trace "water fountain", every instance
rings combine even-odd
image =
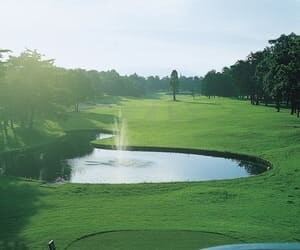
[[[120,109],[118,116],[118,118],[115,118],[114,123],[114,137],[116,150],[121,151],[126,150],[127,141],[126,132],[126,123],[122,116],[122,113]]]
[[[109,160],[108,165],[116,167],[125,167],[136,168],[149,166],[153,163],[150,161],[146,161],[142,159],[138,159],[135,157],[129,154],[126,151],[128,143],[127,136],[127,126],[126,121],[123,117],[122,115],[122,111],[120,110],[116,119],[115,117],[114,124],[114,145],[116,150],[114,152],[114,157]]]
[[[114,121],[114,143],[116,151],[115,158],[116,159],[111,160],[111,165],[119,167],[122,166],[130,166],[130,160],[127,159],[125,149],[126,151],[127,141],[127,135],[126,137],[127,128],[125,119],[122,116],[122,112],[123,111],[119,110],[118,116]]]

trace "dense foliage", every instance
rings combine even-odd
[[[210,71],[204,76],[202,87],[202,93],[210,97],[213,96],[229,96],[250,99],[251,103],[257,105],[262,101],[267,105],[271,102],[275,103],[277,109],[279,112],[283,102],[291,109],[291,114],[299,114],[300,108],[300,36],[293,33],[289,35],[282,35],[277,39],[269,41],[270,45],[263,50],[251,54],[244,60],[239,60],[233,65],[224,68],[222,72]]]
[[[75,111],[79,112],[79,104],[87,101],[91,101],[104,95],[125,96],[140,96],[154,92],[161,91],[169,91],[170,77],[161,78],[157,76],[151,76],[146,78],[135,74],[127,76],[121,76],[114,70],[103,72],[99,72],[95,70],[88,71],[81,69],[67,69],[56,67],[53,60],[47,60],[39,53],[35,50],[26,50],[18,56],[9,56],[10,50],[0,50],[0,121],[1,129],[6,135],[8,127],[14,128],[14,124],[16,123],[25,128],[32,128],[34,124],[34,120],[39,117],[64,116],[64,112],[70,107],[73,107]],[[181,90],[192,92],[199,91],[201,78],[195,77],[179,77],[182,81]]]

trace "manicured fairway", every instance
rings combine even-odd
[[[137,146],[155,146],[205,149],[234,152],[257,156],[269,160],[275,168],[259,176],[232,180],[203,182],[125,185],[85,185],[69,184],[52,187],[41,186],[40,182],[31,182],[14,178],[0,177],[0,247],[8,249],[17,244],[33,249],[44,249],[48,240],[54,239],[59,249],[66,247],[72,241],[84,235],[104,231],[119,230],[188,230],[216,232],[248,242],[287,241],[300,241],[300,119],[289,115],[287,110],[278,113],[272,108],[261,106],[251,106],[248,102],[222,98],[210,99],[204,97],[193,99],[188,96],[178,96],[179,102],[171,102],[169,95],[155,98],[135,99],[124,99],[118,105],[111,107],[99,107],[76,114],[72,113],[67,121],[48,121],[40,126],[40,135],[47,135],[47,140],[60,135],[66,130],[106,128],[111,130],[114,117],[118,116],[120,109],[127,126],[128,145]],[[36,141],[27,139],[22,141],[24,146],[36,145]],[[98,143],[112,143],[110,139]],[[88,249],[92,248],[86,240]]]

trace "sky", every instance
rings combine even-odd
[[[201,76],[211,69],[221,70],[225,66],[233,65],[237,60],[245,58],[252,51],[262,50],[268,44],[268,40],[276,38],[283,34],[295,33],[300,35],[300,0],[0,0],[0,49],[11,49],[16,55],[25,49],[36,49],[48,58],[55,58],[57,67],[95,69],[100,71],[114,69],[123,75],[136,73],[144,76],[155,75],[164,76],[169,75],[172,69],[177,69],[180,74],[188,76]]]

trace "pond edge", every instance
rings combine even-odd
[[[192,154],[208,156],[217,157],[228,159],[241,160],[257,164],[266,171],[273,168],[273,164],[269,161],[259,157],[245,154],[229,152],[230,151],[222,151],[191,148],[166,147],[154,146],[128,146],[123,150],[132,151],[145,151],[158,152],[179,153]],[[115,145],[101,144],[95,142],[91,142],[91,145],[96,148],[105,149],[116,150]]]

